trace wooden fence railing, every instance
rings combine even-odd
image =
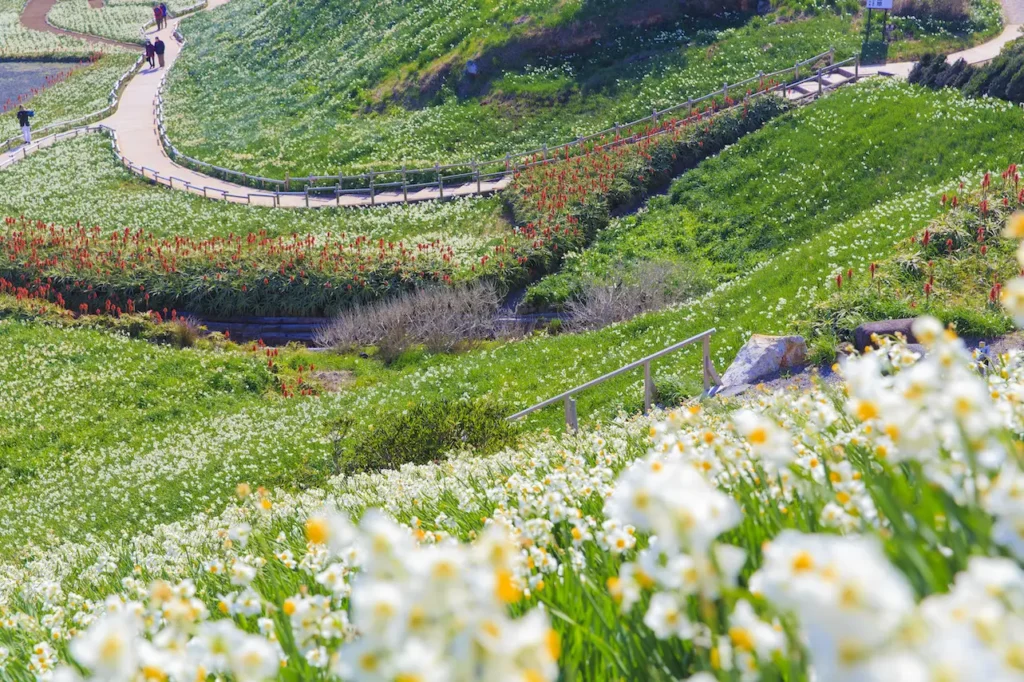
[[[566,426],[573,431],[578,430],[578,420],[575,395],[610,379],[642,367],[644,376],[644,407],[645,413],[649,412],[653,405],[656,388],[652,376],[651,365],[653,361],[687,347],[699,341],[702,343],[702,358],[704,389],[706,395],[712,386],[721,384],[720,378],[713,364],[710,353],[710,338],[717,330],[713,328],[700,334],[668,347],[555,396],[507,417],[508,421],[514,421],[559,402],[563,402]]]
[[[823,76],[859,62],[857,57],[838,63],[834,62],[834,48],[808,59],[796,62],[793,67],[771,73],[762,73],[734,84],[725,83],[721,89],[662,110],[654,109],[651,115],[625,124],[620,124],[553,147],[546,146],[488,161],[473,160],[424,168],[396,168],[355,174],[315,175],[298,176],[284,180],[250,174],[201,161],[178,150],[168,137],[164,123],[163,80],[155,100],[157,129],[166,153],[172,160],[191,169],[235,184],[283,194],[339,197],[354,194],[371,198],[384,192],[400,193],[407,202],[409,194],[428,188],[435,190],[439,198],[445,198],[445,192],[453,187],[491,182],[528,167],[556,159],[569,150],[593,143],[608,146],[610,136],[616,144],[640,141],[645,137],[672,131],[659,129],[667,119],[683,124],[700,115],[698,106],[729,100],[730,95],[737,95],[738,103],[718,110],[724,111],[740,105],[749,98],[783,92],[801,83],[817,83],[820,91]],[[633,133],[637,127],[657,129],[648,135]],[[683,111],[682,119],[672,117]],[[823,68],[811,68],[824,62]],[[801,72],[808,76],[801,81]]]

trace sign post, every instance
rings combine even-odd
[[[870,41],[871,23],[873,10],[879,9],[884,11],[883,28],[883,37],[885,34],[885,29],[889,11],[893,9],[893,0],[865,0],[868,12],[867,25],[867,32],[866,39]]]

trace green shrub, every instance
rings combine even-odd
[[[966,95],[972,97],[993,97],[1017,103],[1024,103],[1024,39],[1020,39],[1007,45],[999,56],[990,63],[980,67],[968,65],[963,59],[953,64],[948,64],[944,55],[933,54],[924,56],[909,76],[910,82],[919,84],[935,89],[947,87],[959,89]]]
[[[505,418],[510,411],[498,403],[487,400],[440,400],[418,404],[405,410],[382,413],[370,427],[356,437],[348,436],[346,424],[334,425],[336,455],[335,465],[339,471],[348,472],[396,468],[407,463],[422,464],[441,459],[452,450],[470,449],[479,454],[490,454],[517,443],[518,426]]]

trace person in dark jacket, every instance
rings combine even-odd
[[[159,68],[164,68],[165,64],[165,60],[164,56],[165,50],[165,44],[158,36],[153,44],[155,53],[159,64]]]
[[[24,142],[27,144],[31,143],[31,135],[30,118],[34,116],[34,110],[26,110],[24,106],[20,105],[16,116],[23,135]]]
[[[166,3],[161,2],[159,6],[160,6],[162,17],[163,24],[163,28],[167,28],[167,22],[169,14],[168,9]]]
[[[147,39],[144,48],[144,55],[149,64],[150,68],[153,68],[155,65],[154,59],[155,55],[155,49],[151,41]]]

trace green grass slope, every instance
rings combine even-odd
[[[56,532],[71,538],[177,518],[188,508],[200,509],[217,495],[227,494],[238,481],[288,486],[317,482],[332,469],[335,455],[330,425],[339,417],[351,417],[355,432],[364,432],[394,411],[444,398],[489,397],[514,408],[527,406],[713,326],[718,329],[711,343],[715,363],[722,371],[749,334],[789,332],[793,320],[806,318],[817,303],[832,292],[835,273],[851,268],[861,273],[892,250],[894,244],[926,226],[941,210],[940,195],[955,190],[961,177],[973,187],[985,169],[999,169],[1024,156],[1021,112],[1006,103],[966,100],[954,93],[937,94],[907,85],[881,84],[865,87],[842,119],[856,125],[862,117],[878,116],[906,100],[935,108],[933,118],[955,120],[961,130],[932,171],[893,184],[882,194],[864,189],[874,178],[856,175],[845,191],[862,198],[829,224],[793,233],[792,241],[771,260],[764,259],[698,300],[591,333],[579,335],[539,336],[452,356],[411,352],[390,367],[357,356],[335,360],[338,366],[353,372],[354,387],[336,394],[290,400],[239,398],[202,402],[213,389],[190,379],[178,389],[183,403],[198,395],[197,407],[180,406],[188,415],[144,429],[119,443],[120,428],[114,420],[94,428],[107,431],[76,440],[67,458],[35,457],[17,484],[0,494],[0,544]],[[30,345],[16,328],[9,338],[11,351],[24,345],[34,348],[31,362],[6,363],[0,377],[3,395],[21,396],[27,393],[25,367],[54,364],[37,390],[38,400],[13,409],[18,418],[5,436],[8,443],[31,442],[40,424],[81,424],[103,406],[120,405],[111,395],[145,396],[134,388],[152,350],[135,340],[104,348],[103,370],[90,380],[60,370],[68,356],[96,354],[85,331],[40,335]],[[620,411],[635,413],[643,405],[640,373],[607,383],[580,396],[579,413],[585,421],[612,419]],[[655,380],[693,395],[700,390],[699,352],[693,349],[654,363]],[[709,193],[752,193],[763,181],[754,175],[745,186],[721,170],[707,176]],[[529,428],[559,427],[562,415],[557,405],[528,421]],[[878,170],[912,167],[911,160],[879,152]],[[74,378],[74,391],[65,397],[55,388]],[[792,219],[817,209],[794,206]],[[818,140],[821,131],[809,126],[805,135]],[[80,340],[54,349],[55,339]],[[187,362],[207,362],[188,351]],[[882,138],[876,146],[896,143],[895,138]]]
[[[779,118],[675,181],[666,197],[656,197],[641,214],[624,218],[599,235],[593,246],[569,258],[562,272],[533,285],[528,300],[537,305],[558,304],[579,290],[583,282],[648,261],[679,263],[722,281],[749,270],[790,246],[891,197],[979,168],[979,162],[1005,149],[1008,162],[1015,160],[1009,153],[1024,131],[1024,119],[1003,103],[990,100],[968,100],[951,92],[934,93],[892,82],[878,81],[840,90],[814,105]]]
[[[759,69],[776,70],[835,46],[840,54],[851,55],[858,45],[846,19],[825,15],[812,20],[778,25],[759,19],[743,24],[739,18],[666,22],[655,12],[663,3],[641,2],[620,24],[601,28],[571,14],[558,28],[536,28],[533,37],[516,42],[515,21],[504,24],[510,32],[495,65],[488,61],[487,39],[468,38],[449,48],[447,23],[423,27],[445,2],[385,3],[366,13],[362,3],[278,2],[264,6],[249,0],[235,0],[224,8],[186,23],[185,30],[193,40],[170,78],[167,109],[169,135],[183,151],[222,164],[264,174],[332,174],[343,168],[388,167],[501,156],[506,152],[535,148],[650,114],[652,107],[664,108],[755,75]],[[453,13],[453,27],[472,22],[482,32],[486,16],[468,3]],[[628,2],[579,3],[577,12],[624,12]],[[466,59],[475,55],[486,72],[475,78],[463,74]],[[537,9],[523,17],[549,17]],[[322,35],[329,22],[332,36]]]
[[[181,150],[217,164],[271,176],[319,174],[488,158],[560,142],[668,107],[766,71],[779,70],[833,47],[842,58],[861,50],[862,19],[815,3],[786,2],[780,11],[765,18],[727,12],[731,5],[695,2],[600,0],[453,3],[447,0],[416,0],[412,2],[339,2],[335,0],[233,0],[229,5],[191,20],[184,26],[192,41],[170,78],[167,111],[170,136]],[[902,18],[889,57],[904,58],[909,47],[928,37],[937,45],[958,45],[993,34],[1000,26],[999,4],[993,0],[972,0],[970,18],[957,23]],[[686,17],[685,12],[704,8],[727,13],[705,18]],[[466,70],[471,60],[477,73]]]

